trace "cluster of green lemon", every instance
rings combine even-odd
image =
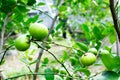
[[[48,34],[48,29],[45,25],[38,23],[31,23],[30,28],[29,26],[29,30],[30,36],[32,36],[33,39],[40,41],[44,40],[47,36]],[[87,66],[91,65],[96,62],[96,56],[98,52],[96,49],[97,48],[90,48],[87,53],[83,54],[80,59],[81,63],[85,66]],[[24,51],[28,49],[30,47],[30,43],[31,41],[29,36],[28,38],[26,35],[22,35],[18,37],[15,41],[15,45],[16,49],[20,51]],[[107,52],[103,50],[101,53],[107,53]],[[50,38],[51,40],[51,35]]]
[[[90,48],[87,53],[83,54],[81,58],[80,59],[81,63],[85,66],[89,66],[95,63],[97,58],[96,59],[96,54],[97,56],[98,52],[96,48]],[[109,51],[105,50],[101,50],[101,52],[100,50],[101,54],[109,54]]]
[[[29,32],[31,37],[32,35],[32,38],[40,41],[44,40],[46,38],[48,34],[48,29],[45,25],[38,23],[31,23],[30,27],[29,28]],[[22,51],[23,51],[27,50],[30,46],[30,42],[31,42],[29,37],[26,36],[26,35],[22,35],[18,37],[15,41],[15,46],[17,50]]]

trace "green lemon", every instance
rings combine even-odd
[[[44,25],[40,23],[32,23],[29,28],[29,32],[31,36],[37,40],[41,40],[40,41],[46,38],[44,37],[47,37],[48,33],[48,28]]]
[[[97,55],[97,49],[95,48],[91,48],[87,51],[93,53],[96,55]]]
[[[81,58],[80,57],[81,63],[85,66],[89,66],[96,62],[96,56],[92,53],[87,53],[83,54]]]
[[[25,35],[22,35],[18,37],[15,41],[15,45],[16,49],[20,51],[24,51],[28,49],[30,46],[29,38]]]

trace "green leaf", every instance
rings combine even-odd
[[[65,62],[65,59],[66,61],[69,57],[69,56],[67,51],[63,51],[63,54],[60,59],[61,62]]]
[[[3,65],[5,62],[4,58],[0,64],[1,65]]]
[[[82,51],[83,50],[87,52],[89,47],[85,44],[81,42],[76,42],[75,46],[76,45],[75,47],[79,47]]]
[[[28,0],[28,1],[27,5],[31,6],[36,3],[36,0]]]
[[[9,39],[8,37],[7,42],[9,45],[14,44],[14,39],[10,38]]]
[[[12,15],[12,19],[15,19],[16,25],[18,21],[19,25],[21,21],[22,23],[25,16],[24,15],[26,14],[20,14],[21,10],[20,12],[19,9],[16,8],[15,13],[16,14]]]
[[[120,70],[118,73],[119,77],[120,75]]]
[[[54,72],[49,68],[48,68],[44,70],[45,75],[45,79],[48,80],[54,80]]]
[[[65,51],[63,53],[62,59],[65,60],[69,58],[68,53],[69,52]]]
[[[94,47],[98,50],[99,50],[100,46],[101,48],[102,42],[103,41],[99,41],[95,42],[98,44]]]
[[[110,71],[105,71],[101,73],[103,74],[95,77],[97,80],[118,80],[119,76],[116,72]]]
[[[12,11],[13,11],[14,7],[15,9],[16,4],[16,0],[2,0],[0,3],[2,3],[0,9],[1,11],[7,14],[8,13]]]
[[[32,55],[34,54],[36,50],[34,49],[33,48],[29,54]]]
[[[26,58],[20,58],[21,61],[27,65],[29,65],[29,63]]]
[[[49,59],[47,57],[43,59],[42,66],[46,66],[49,62]]]
[[[54,80],[63,80],[63,78],[59,77],[61,76],[56,75]]]
[[[84,24],[82,26],[82,30],[85,32],[90,32],[88,25]]]
[[[84,32],[87,39],[90,40],[90,30],[88,26],[89,25],[83,24],[82,27],[82,31]]]
[[[38,6],[44,6],[46,4],[44,2],[40,2],[39,4],[38,2]]]
[[[61,2],[61,0],[56,0],[57,2],[56,6],[58,6]]]
[[[114,56],[111,54],[101,54],[101,59],[103,63],[108,70],[112,70],[112,69],[120,67],[120,57],[116,56]]]
[[[22,3],[27,4],[28,0],[18,0]]]
[[[67,7],[65,6],[60,6],[59,9],[60,12],[68,10],[67,9]]]
[[[80,71],[78,72],[83,72],[86,76],[90,76],[90,74],[91,74],[89,70],[85,68],[77,68],[75,71],[75,72]]]
[[[26,6],[19,5],[18,7],[17,5],[17,9],[21,12],[25,12],[24,13],[29,11],[30,10],[26,8]]]
[[[39,15],[35,15],[32,19],[32,21],[33,23],[37,21],[39,17]]]
[[[100,29],[98,27],[94,27],[93,30],[93,32],[97,40],[101,40],[102,39],[102,35]]]
[[[35,60],[31,62],[28,64],[31,65],[36,63],[40,60]]]
[[[38,23],[43,22],[43,20],[39,20],[37,21]]]
[[[95,6],[98,6],[97,2],[95,0],[91,1],[93,2]]]
[[[64,22],[60,22],[56,27],[56,30],[60,29],[62,27],[63,23]]]
[[[75,57],[70,57],[69,61],[70,61],[72,66],[77,65],[78,65],[78,59]]]
[[[55,33],[55,29],[54,28],[51,32],[51,34],[54,34]]]
[[[116,40],[116,36],[111,34],[109,37],[110,43],[112,43],[113,44]]]
[[[77,50],[77,54],[78,56],[82,56],[84,53],[79,50]]]
[[[37,21],[39,17],[39,15],[35,15],[34,17],[30,18],[26,21],[26,25],[31,24],[29,23],[33,23]]]

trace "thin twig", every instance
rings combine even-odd
[[[12,77],[5,79],[6,80],[12,80],[20,77],[32,75],[57,75],[67,77],[72,78],[70,76],[62,74],[51,74],[39,73],[26,73],[28,74],[23,74]],[[74,77],[74,79],[80,79],[78,77]]]
[[[43,11],[38,9],[33,8],[31,9],[36,10],[44,14],[50,18],[50,19],[54,20],[50,15]]]
[[[31,66],[26,65],[26,66],[29,70],[32,74],[33,73],[30,67]]]
[[[41,48],[49,53],[54,57],[56,61],[62,65],[68,74],[68,75],[72,77],[71,75],[63,63],[58,60],[60,59],[56,59],[58,58],[51,52],[47,49],[46,49],[40,45],[36,42],[33,42],[36,44]]]
[[[4,38],[4,41],[6,41],[11,35],[14,32],[14,30],[10,31],[9,34]],[[5,42],[4,43],[5,43]]]
[[[85,53],[85,51],[78,49],[72,46],[69,46],[61,44],[54,42],[50,42],[50,43],[46,41],[44,41],[42,42],[52,44],[60,46],[67,48],[78,50],[82,52],[83,53]]]
[[[6,47],[6,50],[4,52],[4,53],[1,59],[0,64],[1,64],[6,54],[6,52],[15,44],[10,45],[7,49]]]
[[[4,52],[0,62],[0,66],[1,65],[6,54],[6,52],[15,44],[11,44],[13,45],[8,46]],[[0,75],[1,75],[3,80],[5,79],[5,75],[1,73]]]
[[[38,72],[40,63],[41,58],[44,50],[42,49],[41,49],[37,58],[38,62],[36,63],[35,72],[36,74]],[[49,30],[49,34],[48,35],[45,39],[44,41],[48,41],[47,40],[54,27],[55,23],[56,19],[57,21],[58,13],[53,20],[53,21]],[[37,76],[38,75],[34,75],[33,78],[33,80],[36,80]],[[42,45],[45,46],[46,46],[46,43],[43,42]]]
[[[93,75],[89,77],[88,76],[88,80],[90,80],[90,78],[92,78],[96,76],[97,76],[97,75],[102,73],[102,71],[100,72],[98,72]]]

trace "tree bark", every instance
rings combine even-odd
[[[11,12],[7,14],[5,20],[4,18],[4,23],[2,27],[1,35],[0,42],[0,52],[2,52],[3,44],[4,46],[4,41],[5,29],[9,21],[9,19],[12,14]]]
[[[115,8],[114,1],[115,0],[109,0],[110,4],[110,8],[113,20],[114,24],[114,27],[116,31],[119,41],[120,43],[120,32],[118,19]]]

